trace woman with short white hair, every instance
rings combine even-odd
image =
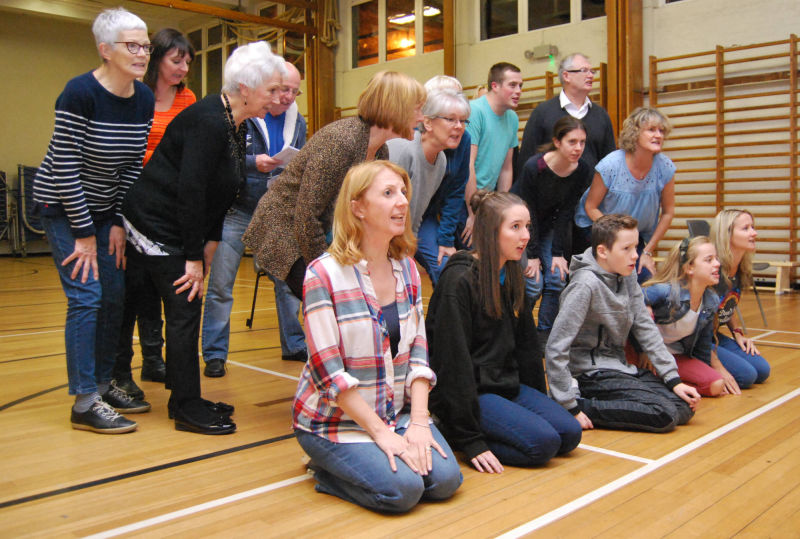
[[[110,383],[121,323],[124,288],[125,233],[121,213],[122,200],[128,188],[140,175],[154,109],[154,94],[138,79],[144,75],[152,48],[145,23],[137,16],[121,8],[104,10],[95,20],[92,28],[102,62],[100,66],[69,81],[56,101],[54,131],[45,157],[34,182],[34,198],[68,302],[65,330],[66,358],[70,393],[76,399],[71,411],[71,425],[76,429],[113,434],[134,431],[138,425],[118,413],[147,412],[151,406],[145,402],[133,400]]]
[[[237,48],[225,64],[222,94],[212,94],[185,109],[168,125],[161,141],[136,184],[131,188],[123,204],[123,215],[130,245],[128,263],[129,281],[139,281],[138,286],[155,287],[165,305],[166,345],[166,387],[172,391],[168,406],[170,417],[174,417],[176,429],[206,434],[229,434],[237,428],[230,418],[234,408],[224,403],[212,403],[201,398],[198,359],[198,342],[204,282],[220,237],[225,214],[235,199],[239,186],[244,181],[246,118],[266,115],[270,106],[279,102],[282,79],[286,72],[283,60],[271,52],[267,42],[256,42]]]
[[[411,228],[418,238],[418,248],[415,257],[425,269],[435,286],[441,267],[456,250],[454,243],[456,219],[440,220],[439,215],[442,210],[442,202],[430,207],[434,197],[443,201],[459,199],[452,205],[456,216],[462,205],[465,185],[455,185],[448,183],[444,192],[438,192],[447,170],[447,161],[444,150],[454,150],[459,147],[470,115],[469,103],[462,93],[449,89],[431,90],[422,111],[424,118],[412,140],[394,139],[387,142],[390,160],[398,164],[408,172],[416,195],[410,205]],[[445,230],[442,224],[453,224]]]

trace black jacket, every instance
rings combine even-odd
[[[502,307],[503,315],[501,319],[491,318],[485,311],[479,298],[477,262],[469,252],[460,251],[450,258],[442,273],[429,303],[426,324],[431,368],[437,373],[437,383],[430,396],[430,408],[439,420],[443,434],[453,447],[464,452],[470,459],[489,449],[480,427],[480,413],[478,395],[491,392],[510,399],[517,396],[521,383],[546,393],[542,359],[536,357],[538,348],[537,334],[532,315],[532,306],[527,299],[519,316],[515,318],[511,301],[505,301]]]

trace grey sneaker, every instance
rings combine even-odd
[[[118,434],[130,432],[137,429],[137,423],[126,418],[118,413],[105,402],[102,400],[97,400],[86,412],[78,413],[73,409],[71,413],[71,424],[74,429],[92,431],[92,432],[108,434]]]
[[[118,386],[115,380],[112,379],[108,391],[100,397],[118,412],[125,413],[144,413],[150,411],[151,405],[145,401],[135,399]]]

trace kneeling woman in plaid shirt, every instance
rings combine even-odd
[[[309,357],[300,379],[293,406],[293,424],[299,444],[311,458],[309,465],[317,481],[317,491],[334,495],[375,511],[406,512],[422,499],[439,500],[450,498],[462,481],[459,465],[446,441],[428,418],[428,393],[437,378],[428,365],[420,277],[411,257],[417,244],[410,230],[408,210],[411,188],[406,171],[387,161],[371,161],[350,169],[340,190],[334,214],[333,241],[327,252],[309,264],[304,281],[304,318]]]

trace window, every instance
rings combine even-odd
[[[415,55],[416,50],[415,29],[416,14],[414,8],[415,0],[386,0],[387,4],[386,13],[386,59],[391,60]]]
[[[443,0],[351,0],[352,66],[354,68],[440,50],[443,48]],[[422,36],[421,47],[417,41]]]
[[[305,74],[305,64],[304,57],[306,46],[304,33],[291,31],[273,27],[269,27],[259,32],[258,38],[268,42],[273,52],[279,55],[296,66],[303,78]],[[272,2],[257,4],[256,11],[260,17],[277,18],[305,25],[305,20],[301,10]],[[291,10],[295,13],[289,13],[288,18],[285,17],[286,12]]]
[[[570,23],[570,0],[528,0],[528,30],[533,30]]]
[[[582,8],[582,20],[590,19],[604,16],[606,15],[605,8],[605,0],[582,0],[581,4]]]
[[[223,68],[225,60],[237,46],[237,38],[233,33],[226,30],[222,25],[217,23],[189,32],[188,36],[196,52],[195,58],[191,65],[187,79],[187,85],[198,97],[213,93],[221,92]]]
[[[480,39],[484,40],[571,23],[578,20],[578,13],[573,8],[580,9],[580,19],[585,20],[605,16],[605,0],[527,0],[520,2],[516,0],[472,0],[480,9]]]
[[[378,0],[372,0],[352,7],[353,57],[352,67],[360,67],[375,64],[379,62],[378,38],[379,34],[378,19]]]
[[[518,33],[518,12],[517,0],[480,0],[481,40],[484,40]]]

